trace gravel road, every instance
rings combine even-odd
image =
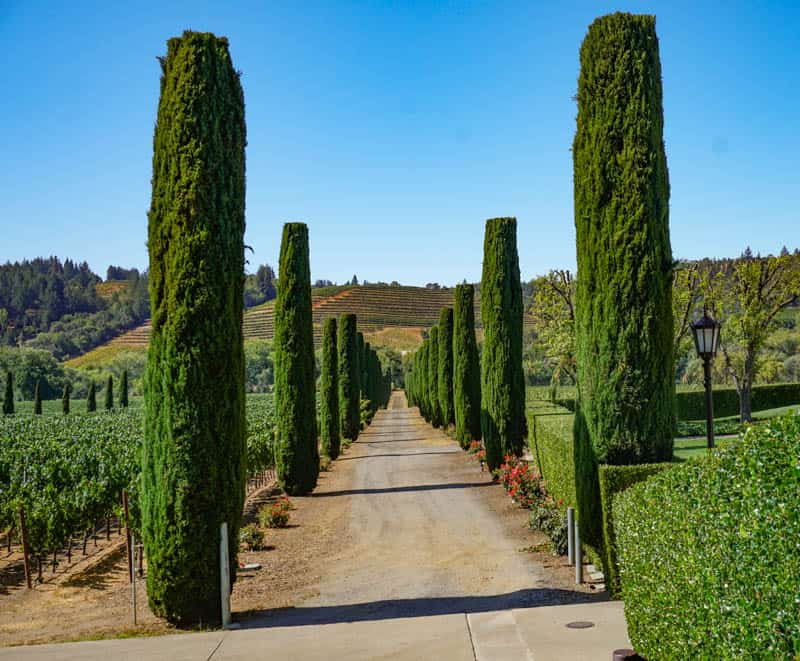
[[[329,499],[347,499],[347,521],[340,545],[337,539],[329,540],[325,558],[319,558],[320,573],[316,595],[295,604],[293,609],[269,613],[271,626],[481,611],[584,600],[590,595],[572,590],[567,572],[541,560],[544,555],[521,552],[523,547],[542,540],[524,527],[525,514],[511,505],[505,493],[448,436],[426,424],[415,409],[407,407],[403,393],[394,392],[388,410],[379,412],[371,426],[337,463],[341,466],[336,484],[322,483],[312,498],[316,506]]]

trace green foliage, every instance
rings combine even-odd
[[[360,426],[360,376],[358,356],[357,321],[355,314],[345,314],[340,317],[339,322],[337,347],[338,351],[338,382],[340,425],[341,437],[354,442],[358,437]]]
[[[613,508],[614,501],[618,495],[633,485],[643,481],[664,470],[678,465],[673,463],[659,463],[622,466],[603,465],[599,467],[599,485],[603,524],[604,546],[603,566],[606,585],[612,597],[618,598],[620,590],[618,572],[617,547],[614,525]]]
[[[337,343],[337,322],[335,318],[331,317],[325,320],[323,330],[322,359],[322,366],[320,382],[320,430],[322,454],[331,459],[337,459],[340,449],[340,426],[338,377],[339,373]]]
[[[111,410],[114,408],[113,387],[113,377],[109,374],[107,381],[104,396],[104,406],[105,410]]]
[[[251,339],[244,342],[245,358],[246,390],[250,393],[261,393],[270,392],[274,384],[274,346],[271,340]]]
[[[66,376],[64,368],[51,354],[45,351],[35,349],[11,347],[0,347],[0,372],[13,372],[16,395],[25,400],[32,400],[37,383],[39,384],[41,397],[45,400],[56,397],[63,386]]]
[[[740,441],[697,460],[688,461],[627,490],[615,499],[614,510],[621,584],[630,639],[638,653],[650,659],[791,659],[800,654],[800,561],[797,544],[800,534],[800,471],[796,462],[800,452],[800,416],[793,415],[773,421],[766,427],[751,428]]]
[[[561,383],[562,376],[566,376],[570,383],[575,384],[577,377],[577,365],[575,353],[575,329],[574,306],[575,279],[569,270],[551,270],[548,274],[532,280],[533,294],[533,302],[531,308],[538,343],[542,346],[545,359],[552,372],[551,381],[557,384]]]
[[[121,377],[120,386],[119,404],[121,408],[127,408],[129,404],[128,385],[128,371],[124,370]]]
[[[672,458],[674,427],[674,383],[672,286],[673,266],[668,227],[669,185],[663,134],[661,71],[654,17],[617,13],[596,19],[590,27],[580,50],[577,128],[573,144],[575,215],[578,274],[575,309],[579,397],[575,424],[576,462],[581,531],[588,545],[602,544],[597,468],[598,463],[620,464],[668,461]]]
[[[122,489],[134,489],[139,471],[138,461],[142,425],[141,415],[121,413],[113,416],[99,415],[78,415],[66,417],[44,416],[17,416],[0,419],[0,530],[14,522],[21,508],[25,510],[29,544],[33,554],[38,555],[64,548],[70,536],[87,530],[99,519],[113,512],[118,506]]]
[[[740,416],[742,422],[750,421],[752,412],[751,391],[757,376],[765,365],[765,357],[762,352],[772,331],[778,326],[778,316],[780,312],[796,302],[800,296],[800,272],[798,255],[792,255],[787,252],[778,256],[754,257],[748,249],[742,257],[730,264],[730,272],[720,271],[709,282],[704,301],[712,310],[714,316],[723,323],[723,332],[721,336],[721,356],[726,371],[733,378],[740,396]]]
[[[447,427],[455,423],[454,404],[454,369],[453,336],[454,313],[453,308],[443,308],[440,313],[438,336],[438,397],[443,426]]]
[[[567,506],[577,507],[576,480],[572,429],[574,422],[574,417],[568,410],[542,402],[529,408],[528,415],[529,437],[529,445],[534,462],[545,483],[547,491],[556,501],[562,501]]]
[[[96,411],[97,406],[96,401],[96,387],[94,382],[91,382],[89,386],[88,392],[86,400],[86,408],[87,412],[92,412]]]
[[[3,405],[3,415],[14,415],[14,377],[12,372],[8,370],[6,378]]]
[[[752,411],[758,411],[796,404],[800,404],[800,383],[783,383],[756,386],[752,387]],[[705,390],[682,391],[676,394],[676,411],[678,420],[704,420],[706,415]],[[725,417],[739,414],[739,396],[734,388],[714,388],[713,395],[714,417]]]
[[[40,390],[40,384],[41,383],[37,382],[35,387],[34,398],[34,414],[38,415],[42,415],[42,402]]]
[[[526,435],[525,406],[525,385],[522,364],[522,295],[517,248],[515,218],[495,218],[486,221],[481,289],[481,314],[484,332],[481,372],[481,417],[482,435],[490,470],[496,470],[505,454],[519,456],[524,446]]]
[[[70,412],[70,403],[71,387],[69,383],[65,383],[62,394],[62,413],[67,416]]]
[[[239,537],[241,542],[248,551],[257,551],[262,550],[264,543],[264,531],[256,524],[249,524],[241,528]]]
[[[427,377],[426,381],[428,389],[428,403],[430,418],[429,422],[434,427],[439,427],[442,423],[442,415],[438,392],[438,383],[439,335],[439,329],[435,326],[429,331],[427,359]]]
[[[480,415],[481,401],[480,368],[475,332],[474,307],[474,287],[468,283],[456,286],[453,320],[453,390],[456,437],[463,449],[469,447],[470,441],[481,439]]]
[[[302,495],[311,492],[316,485],[319,471],[319,453],[317,436],[315,360],[314,355],[309,258],[307,225],[301,223],[287,223],[284,227],[280,253],[278,293],[275,305],[275,398],[277,425],[277,446],[276,459],[278,480],[282,489],[289,495]]]
[[[242,321],[244,257],[245,146],[246,140],[243,91],[229,54],[228,41],[212,34],[189,32],[170,40],[162,65],[161,89],[154,139],[152,194],[148,228],[152,329],[144,382],[145,426],[142,460],[142,533],[148,564],[147,580],[149,603],[154,613],[181,624],[212,624],[220,622],[219,532],[222,521],[228,524],[231,580],[235,580],[246,471],[246,442]]]

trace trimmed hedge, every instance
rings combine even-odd
[[[543,404],[528,411],[529,445],[537,469],[544,479],[547,491],[556,501],[562,500],[565,506],[577,507],[573,438],[574,415],[561,407]]]
[[[656,474],[666,469],[678,465],[673,463],[658,463],[622,466],[601,465],[598,472],[601,503],[604,546],[603,560],[605,581],[607,588],[613,597],[619,596],[618,562],[616,548],[616,539],[614,527],[613,506],[614,501],[618,495],[633,485],[643,481]]]
[[[752,410],[757,411],[793,405],[800,404],[800,383],[780,383],[774,384],[757,385],[753,387],[752,404]],[[706,415],[705,408],[705,392],[702,388],[697,390],[677,390],[676,395],[676,416],[678,421],[693,420],[704,420]],[[739,397],[734,387],[716,387],[713,392],[714,404],[714,414],[716,418],[739,415]],[[575,397],[558,398],[555,403],[574,412],[576,404]]]
[[[800,651],[800,498],[800,471],[797,464],[800,453],[800,415],[791,415],[748,430],[740,441],[697,461],[690,461],[631,488],[617,498],[614,507],[619,554],[620,580],[630,638],[638,653],[650,659],[715,659],[796,658]]]
[[[780,383],[754,386],[752,394],[752,410],[755,411],[800,404],[800,383]],[[676,412],[678,420],[698,420],[705,419],[706,414],[705,405],[705,390],[678,392],[676,396]],[[713,392],[714,417],[734,416],[739,414],[739,398],[735,388],[715,388]]]

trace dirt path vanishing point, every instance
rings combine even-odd
[[[320,477],[318,488],[311,496],[295,498],[289,528],[267,531],[265,550],[239,553],[241,561],[261,563],[261,571],[239,573],[232,596],[233,616],[245,626],[273,626],[370,620],[451,613],[473,613],[515,607],[565,603],[608,598],[586,586],[576,587],[566,561],[538,548],[546,545],[544,536],[527,529],[528,512],[511,503],[504,490],[446,435],[426,424],[415,408],[407,408],[403,393],[395,392],[388,410],[378,412],[371,426]],[[138,625],[133,627],[124,553],[119,551],[94,568],[59,585],[42,585],[31,591],[0,592],[0,645],[59,641],[95,637],[175,632],[174,628],[154,616],[147,607],[143,580],[139,581]],[[244,514],[252,522],[259,505],[269,503],[279,496],[275,490],[262,490]]]

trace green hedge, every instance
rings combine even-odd
[[[546,483],[547,492],[557,501],[562,500],[565,506],[577,507],[575,480],[575,470],[573,452],[573,431],[574,415],[560,407],[542,402],[528,409],[529,445],[536,466]]]
[[[606,586],[613,597],[619,596],[618,564],[616,549],[616,540],[614,527],[613,506],[616,496],[635,484],[641,482],[658,473],[668,468],[676,466],[672,463],[658,463],[622,466],[600,465],[598,473],[601,504],[604,545],[603,565]]]
[[[754,386],[752,397],[752,410],[756,411],[792,405],[800,403],[800,383],[780,383]],[[678,420],[696,420],[705,419],[706,414],[705,403],[705,390],[697,390],[680,392],[676,393],[676,411]],[[714,407],[714,417],[720,417],[739,415],[739,398],[735,388],[715,388],[713,393]]]
[[[800,456],[800,415],[782,417],[763,427],[750,428],[739,442],[696,461],[690,461],[627,490],[614,504],[622,594],[630,638],[638,653],[649,659],[715,659],[796,658],[800,651],[800,554],[797,543],[800,538],[800,472],[797,461]]]
[[[800,404],[800,383],[782,383],[753,386],[752,410],[756,411]],[[676,414],[678,420],[704,420],[706,415],[705,406],[705,391],[701,389],[695,390],[677,390],[676,395]],[[716,387],[714,391],[714,414],[716,418],[739,415],[739,397],[734,387]],[[565,397],[557,399],[555,403],[574,412],[575,408],[575,397]]]

